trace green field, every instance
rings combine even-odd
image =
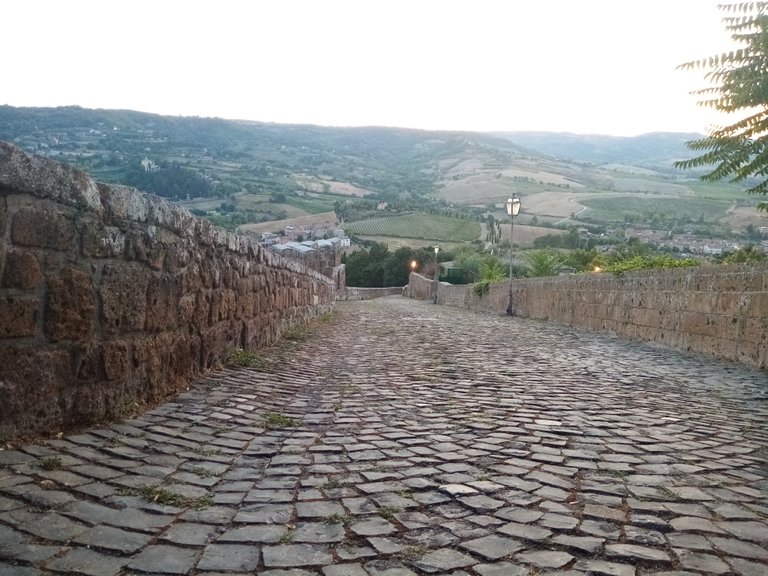
[[[468,242],[480,237],[480,225],[477,221],[467,220],[438,215],[426,214],[407,214],[405,215],[375,218],[346,224],[345,228],[348,233],[361,236],[398,237],[425,240],[457,242]]]
[[[658,213],[662,218],[675,219],[682,217],[688,217],[694,220],[701,218],[706,221],[715,221],[725,216],[732,202],[725,200],[717,200],[701,198],[678,198],[646,196],[629,196],[623,197],[594,198],[582,200],[582,204],[590,208],[588,216],[596,221],[611,222],[621,222],[626,215],[635,216],[644,216],[649,214]]]

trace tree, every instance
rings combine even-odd
[[[712,85],[692,93],[700,98],[698,105],[729,113],[744,112],[746,116],[729,125],[716,127],[708,131],[708,137],[688,142],[688,148],[702,154],[691,159],[676,162],[675,166],[683,169],[715,165],[714,169],[701,177],[702,181],[713,182],[729,177],[734,182],[742,182],[751,177],[758,178],[746,191],[751,194],[768,194],[768,2],[761,1],[721,5],[720,9],[729,15],[722,20],[733,39],[740,47],[735,50],[711,57],[684,63],[678,67],[685,70],[707,69],[705,77]],[[758,203],[758,209],[768,211],[768,201]]]
[[[557,252],[549,250],[536,250],[529,252],[524,252],[523,257],[529,266],[528,277],[534,277],[557,276],[560,267],[565,261]]]

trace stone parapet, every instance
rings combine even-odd
[[[345,301],[371,300],[372,299],[396,295],[403,295],[404,291],[403,287],[368,288],[367,288],[347,287],[341,291],[337,297],[338,300]]]
[[[334,281],[302,265],[266,251],[253,240],[221,230],[172,203],[125,186],[99,184],[72,167],[25,153],[11,144],[0,142],[0,440],[28,433],[50,434],[63,428],[125,414],[136,403],[152,403],[180,390],[194,377],[219,364],[232,347],[253,348],[273,343],[287,329],[328,311],[334,303]]]
[[[594,331],[610,333],[635,340],[661,343],[677,349],[704,354],[768,370],[768,266],[751,264],[670,269],[656,269],[624,273],[620,276],[602,273],[564,276],[548,278],[516,279],[512,282],[512,302],[515,315],[552,321]],[[473,293],[472,285],[453,285],[439,282],[438,303],[469,308],[478,311],[501,314],[506,312],[510,287],[508,281],[492,284],[489,293],[481,297]],[[428,284],[425,278],[412,274],[406,294],[418,299],[427,299]]]

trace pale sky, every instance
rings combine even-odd
[[[0,104],[19,106],[79,105],[90,108],[123,108],[169,115],[212,116],[272,122],[348,126],[378,125],[431,129],[486,131],[540,130],[629,136],[654,131],[700,132],[724,120],[697,106],[689,91],[705,86],[703,73],[674,70],[680,63],[712,55],[733,46],[713,0],[184,0],[6,0],[2,9],[4,57],[0,75]]]

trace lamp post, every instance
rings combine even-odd
[[[435,244],[434,248],[435,256],[435,263],[434,286],[434,298],[433,303],[437,305],[438,293],[438,285],[439,269],[438,258],[439,246]]]
[[[510,245],[509,268],[509,283],[508,304],[506,313],[509,317],[513,315],[512,300],[512,288],[513,266],[512,256],[513,246],[514,220],[521,208],[521,203],[516,194],[515,194],[506,201],[505,205],[507,213],[510,217]]]

